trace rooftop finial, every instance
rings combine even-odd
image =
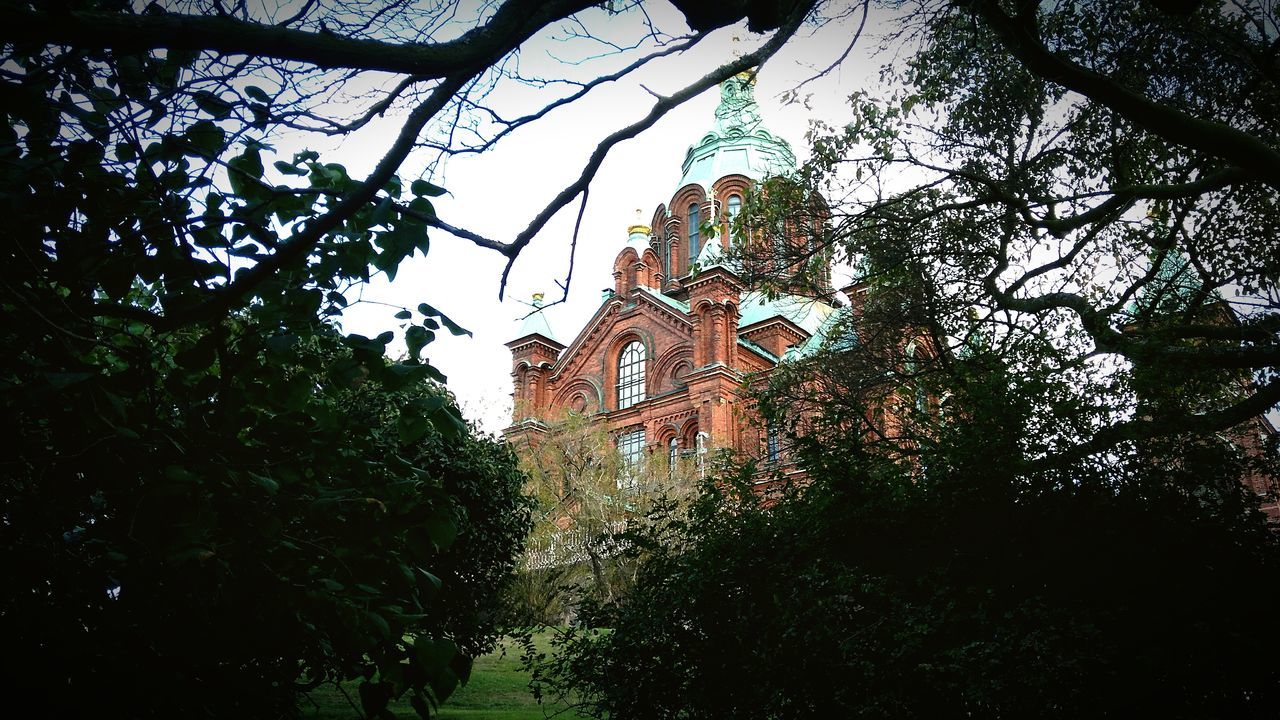
[[[638,208],[635,211],[635,218],[633,224],[628,227],[628,244],[636,247],[638,251],[642,251],[644,247],[648,247],[651,228],[643,222],[642,209]]]
[[[533,307],[541,309],[545,295],[541,292],[536,292],[532,294],[532,303]]]

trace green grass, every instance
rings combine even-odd
[[[564,705],[538,705],[528,688],[529,676],[520,668],[520,648],[511,643],[503,643],[507,650],[504,656],[502,645],[493,653],[476,659],[469,683],[453,693],[440,709],[438,717],[442,720],[539,720],[551,716],[568,720],[579,718],[576,713],[565,713]],[[352,720],[360,717],[339,688],[326,684],[311,691],[299,703],[302,717],[314,720]],[[390,706],[397,718],[416,719],[417,715],[405,700]],[[357,682],[343,684],[347,693],[358,707]],[[549,635],[543,634],[535,639],[541,649],[547,646]]]

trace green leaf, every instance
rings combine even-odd
[[[430,720],[431,716],[431,710],[421,694],[415,691],[411,696],[409,701],[410,705],[422,720]]]
[[[210,120],[201,120],[194,124],[184,133],[184,137],[191,147],[206,156],[215,156],[221,152],[225,138],[225,132]]]
[[[414,213],[433,219],[436,215],[434,206],[429,200],[424,197],[418,197],[408,203],[408,209]]]
[[[446,194],[446,190],[427,181],[419,179],[411,182],[411,192],[416,196],[421,196],[436,197]]]
[[[420,303],[417,310],[426,317],[437,317],[452,334],[456,336],[466,335],[473,336],[472,332],[458,325],[444,314],[427,303]]]
[[[365,718],[382,718],[389,714],[387,708],[392,695],[392,689],[389,683],[375,683],[366,681],[357,686]]]
[[[256,147],[247,147],[240,155],[228,161],[228,178],[234,192],[242,196],[251,197],[262,192],[263,188],[257,180],[261,180],[264,170],[259,151]]]
[[[464,687],[469,681],[473,667],[473,658],[467,655],[458,652],[450,662],[450,667]]]
[[[211,115],[216,119],[220,119],[229,115],[234,107],[234,105],[224,100],[214,93],[207,91],[199,91],[194,94],[193,98],[197,106],[203,111]]]
[[[307,170],[302,169],[282,160],[280,161],[276,161],[273,165],[276,170],[283,174],[298,176],[302,176],[308,174]]]
[[[90,372],[49,372],[44,374],[47,381],[56,389],[60,390],[94,376],[98,373]]]
[[[265,341],[265,345],[268,353],[278,358],[287,356],[299,340],[298,336],[290,334],[278,334],[268,337]]]
[[[244,94],[250,98],[265,103],[270,104],[272,99],[264,90],[257,86],[250,85],[245,88]]]
[[[438,577],[426,570],[419,567],[419,574],[426,580],[430,587],[437,591],[441,590],[443,586],[443,581]]]
[[[250,472],[247,474],[270,495],[275,495],[279,489],[279,483],[272,478],[258,473]]]
[[[416,658],[424,670],[430,675],[435,675],[446,669],[449,663],[457,652],[457,646],[452,640],[445,638],[437,640],[425,635],[419,635],[414,640],[414,649]]]
[[[385,640],[391,638],[391,628],[386,619],[376,612],[370,611],[365,614],[368,618],[377,629],[381,637]]]
[[[412,312],[407,309],[396,312],[394,316],[395,319],[403,320],[407,320],[412,318]]]
[[[428,416],[408,412],[402,412],[397,421],[398,440],[403,445],[408,445],[420,439],[426,432],[432,428],[432,422]]]
[[[430,677],[430,683],[432,690],[436,697],[438,702],[443,702],[451,695],[458,685],[458,678],[450,669],[446,668],[436,675]]]
[[[434,333],[424,327],[415,324],[407,329],[405,335],[405,342],[411,358],[414,360],[418,360],[424,347],[434,339]]]
[[[435,508],[423,524],[431,540],[438,550],[443,551],[453,544],[458,534],[458,530],[451,513],[442,508]]]
[[[375,208],[370,217],[370,225],[383,225],[390,219],[394,205],[394,201],[392,197],[384,197]]]

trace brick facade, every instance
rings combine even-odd
[[[592,415],[615,437],[642,431],[646,450],[690,454],[726,449],[767,461],[782,460],[743,390],[746,383],[760,381],[790,353],[803,354],[823,340],[824,330],[844,313],[859,315],[863,289],[855,285],[844,290],[853,306],[841,308],[800,291],[772,299],[746,289],[734,271],[719,259],[731,216],[741,205],[750,187],[795,163],[788,145],[760,126],[750,78],[742,76],[724,82],[715,128],[689,149],[683,164],[683,177],[669,203],[657,206],[648,225],[633,224],[613,266],[614,287],[585,326],[567,345],[557,341],[537,306],[509,347],[513,355],[514,412],[505,436],[514,443],[535,442],[549,422],[569,412]],[[1257,453],[1276,430],[1260,416],[1233,429],[1228,436],[1247,452]],[[1245,477],[1244,483],[1264,497],[1264,509],[1272,519],[1280,519],[1276,477]],[[642,348],[643,385],[619,377],[624,354]],[[762,238],[763,242],[804,242],[804,234],[791,227],[780,232],[798,237]],[[819,206],[805,222],[821,222],[826,210]],[[878,417],[888,427],[896,420],[882,411]]]

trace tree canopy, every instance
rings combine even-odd
[[[1074,396],[1086,418],[1078,425],[1045,426],[1046,451],[1065,462],[1145,438],[1184,432],[1218,433],[1267,411],[1280,401],[1277,379],[1280,257],[1277,253],[1277,87],[1274,63],[1278,32],[1271,3],[1187,4],[1175,8],[1147,2],[1028,3],[912,4],[895,41],[918,43],[919,52],[886,70],[888,96],[854,95],[849,122],[843,128],[815,127],[812,159],[793,179],[797,190],[758,208],[758,216],[812,214],[807,198],[820,191],[830,202],[830,219],[783,264],[754,264],[758,283],[793,283],[808,256],[821,252],[854,266],[869,292],[870,312],[896,313],[901,323],[925,329],[944,360],[977,338],[1014,353],[1033,348],[1042,368],[1055,368],[1065,396]],[[1181,399],[1155,414],[1134,412],[1158,390]],[[1231,381],[1212,393],[1202,387],[1206,374]]]
[[[384,356],[396,330],[364,338],[337,330],[350,289],[430,249],[429,233],[448,233],[514,260],[551,215],[581,197],[609,150],[691,96],[765,60],[796,30],[805,10],[769,13],[733,2],[701,14],[695,32],[675,37],[651,27],[635,47],[618,48],[624,67],[586,83],[520,76],[520,46],[558,23],[607,22],[613,12],[643,13],[635,4],[594,10],[587,2],[514,0],[499,5],[401,2],[295,2],[76,0],[62,3],[4,2],[0,41],[0,207],[6,219],[0,334],[10,351],[0,365],[4,431],[14,449],[4,462],[0,533],[8,583],[0,597],[0,627],[9,643],[2,669],[47,715],[274,716],[291,713],[299,690],[329,680],[361,678],[360,703],[368,717],[385,716],[388,697],[408,694],[423,716],[467,677],[471,657],[492,647],[497,599],[530,520],[514,460],[502,446],[471,433],[425,352],[438,332],[467,333],[426,298],[395,313],[409,355],[394,363]],[[607,134],[580,174],[512,239],[488,239],[439,217],[431,200],[447,191],[432,181],[430,158],[485,150],[509,135],[657,58],[683,51],[716,28],[747,18],[772,34],[761,47],[656,100],[643,119]],[[346,136],[384,115],[402,118],[365,178],[309,149],[282,155],[275,146],[286,135]],[[553,87],[545,107],[520,118],[503,118],[483,102],[502,81]]]

